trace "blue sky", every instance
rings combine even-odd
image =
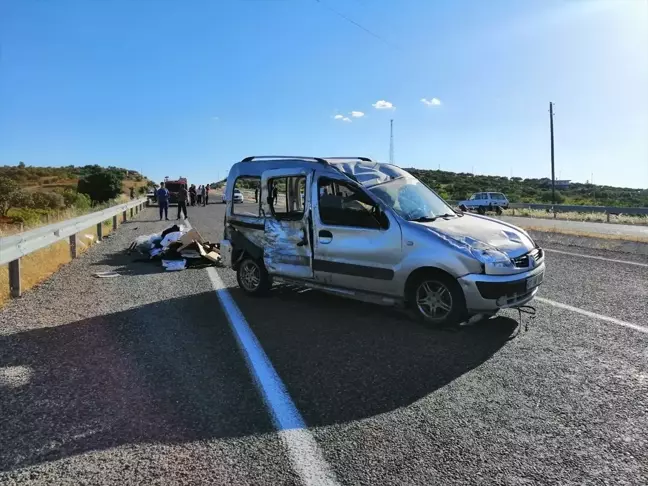
[[[367,155],[386,162],[389,154],[389,119],[394,118],[395,158],[397,165],[524,177],[550,177],[548,103],[555,102],[556,177],[583,181],[594,175],[594,183],[648,188],[648,2],[644,0],[443,0],[73,0],[0,0],[0,164],[63,165],[96,163],[134,168],[153,178],[184,176],[198,184],[224,177],[233,162],[252,154]],[[379,39],[331,12],[333,8],[377,35]],[[392,104],[393,109],[378,109],[372,105],[382,100]],[[352,111],[365,113],[353,118]]]

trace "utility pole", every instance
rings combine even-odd
[[[393,127],[393,119],[391,119],[390,122],[390,140],[389,159],[389,163],[392,164],[394,163],[394,148]]]
[[[553,102],[549,102],[550,122],[550,132],[551,154],[551,163],[552,185],[552,204],[556,204],[555,191],[555,170],[554,147],[554,138],[553,115]]]

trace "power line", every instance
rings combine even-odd
[[[383,42],[393,48],[400,50],[400,48],[388,41],[383,37],[370,30],[347,16],[319,0],[314,0],[319,4],[328,10],[367,33],[377,39]]]

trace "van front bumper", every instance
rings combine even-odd
[[[467,309],[472,312],[482,312],[495,311],[499,309],[523,305],[534,298],[544,277],[545,265],[542,261],[539,266],[526,272],[513,275],[496,275],[470,274],[460,278],[458,280],[464,292]]]

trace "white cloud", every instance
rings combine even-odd
[[[344,117],[343,115],[337,114],[339,115],[335,115],[334,118],[334,119],[338,120],[342,120]]]
[[[384,100],[380,100],[373,104],[372,105],[373,107],[380,110],[387,109],[395,109],[395,108],[392,103]]]
[[[338,114],[333,117],[336,120],[340,120],[344,122],[350,122],[352,121],[350,118],[340,114]]]
[[[352,117],[357,118],[363,117],[365,115],[364,112],[358,111],[351,111],[350,114]]]
[[[441,105],[441,100],[437,98],[425,99],[427,98],[422,98],[420,101],[427,106],[437,106]]]
[[[342,121],[346,122],[350,122],[352,121],[351,119],[347,117],[343,117],[342,120]]]

